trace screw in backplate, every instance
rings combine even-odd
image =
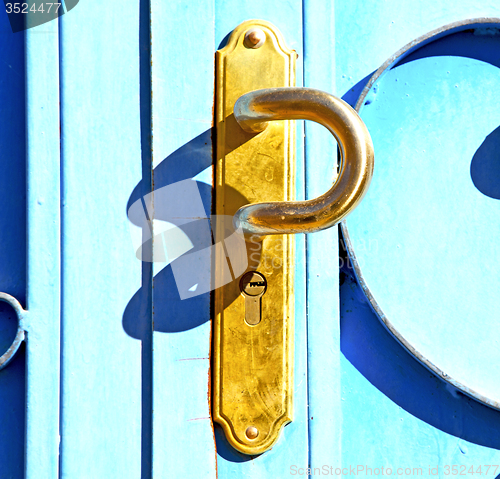
[[[258,429],[256,427],[252,426],[251,426],[246,429],[246,435],[248,439],[254,439],[258,437],[259,433]]]
[[[260,48],[264,44],[266,39],[266,35],[264,31],[259,28],[251,28],[246,32],[244,41],[245,45],[249,48],[255,49]]]

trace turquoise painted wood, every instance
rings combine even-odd
[[[340,364],[339,292],[338,258],[338,232],[336,227],[306,236],[307,317],[309,452],[309,464],[313,469],[327,465],[335,469],[341,466],[341,440],[342,426]],[[333,1],[310,0],[304,3],[304,86],[315,88],[336,94],[335,63],[335,6]],[[337,170],[337,146],[332,136],[323,128],[311,122],[305,122],[306,198],[314,198],[328,190],[335,179]]]
[[[28,312],[24,325],[26,332],[26,376],[25,477],[29,479],[44,477],[57,479],[59,471],[60,358],[61,252],[60,173],[61,169],[59,139],[60,114],[59,109],[59,44],[58,25],[57,20],[45,25],[28,30],[25,35],[25,49],[26,149],[26,212],[27,241],[26,250],[26,308]]]
[[[37,29],[15,35],[9,32],[10,27],[5,17],[2,21],[2,72],[1,89],[2,107],[1,162],[2,168],[1,183],[1,291],[12,295],[27,312],[21,319],[21,325],[25,332],[26,346],[21,348],[10,364],[0,372],[1,424],[0,477],[11,478],[25,477],[30,478],[40,477],[40,470],[46,478],[58,478],[59,418],[59,373],[60,239],[59,178],[60,174],[59,129],[58,35],[56,22],[44,30]],[[17,319],[12,308],[2,303],[1,315],[2,355],[9,347],[17,327]]]
[[[212,198],[214,54],[237,24],[254,17],[272,21],[299,55],[297,84],[330,91],[354,105],[373,72],[406,43],[442,25],[471,17],[500,16],[498,2],[421,2],[322,0],[247,2],[203,0],[195,5],[178,1],[140,0],[126,4],[114,0],[99,3],[81,2],[62,18],[19,34],[9,33],[6,17],[1,25],[0,97],[2,106],[0,137],[0,291],[14,295],[26,310],[27,341],[10,364],[0,372],[0,478],[245,478],[387,475],[448,478],[456,464],[459,476],[496,478],[500,473],[500,412],[468,396],[425,367],[388,332],[359,285],[336,229],[297,238],[295,362],[295,418],[272,451],[251,459],[232,450],[210,418],[210,296],[208,292],[182,300],[176,284],[180,254],[206,244]],[[496,239],[498,226],[497,148],[499,67],[500,35],[490,30],[455,34],[414,53],[380,79],[361,112],[375,143],[376,173],[370,194],[347,223],[366,283],[393,323],[445,372],[498,400]],[[297,198],[312,198],[326,190],[336,176],[336,146],[330,135],[315,125],[297,122]],[[164,188],[184,181],[174,199],[187,217],[200,216],[199,228],[172,228]],[[15,333],[14,312],[2,303],[0,311],[0,347],[7,348]],[[210,259],[200,256],[190,267],[199,284],[210,279]],[[462,200],[474,205],[474,211],[457,207]],[[465,266],[473,273],[458,281]]]
[[[209,408],[210,298],[208,293],[181,302],[177,289],[172,268],[168,265],[173,258],[164,244],[167,239],[162,226],[163,214],[157,212],[152,227],[154,245],[153,282],[153,363],[152,477],[181,476],[216,478],[216,455]],[[183,2],[151,1],[151,34],[152,162],[154,192],[174,183],[192,178],[206,170],[208,179],[193,184],[198,201],[204,201],[200,211],[196,212],[201,217],[210,212],[211,156],[211,136],[213,93],[213,32],[214,4],[209,1],[198,2],[196,9],[190,8]],[[159,193],[150,200],[153,205],[164,205]],[[202,261],[192,266],[209,272],[209,265]],[[185,240],[195,244],[204,240],[192,236]],[[191,197],[184,197],[179,203],[189,204]]]
[[[143,283],[143,267],[135,256],[130,238],[127,205],[130,196],[142,177],[140,86],[139,2],[129,2],[125,13],[123,2],[114,1],[103,3],[82,2],[61,19],[60,40],[61,83],[62,241],[62,323],[61,425],[60,476],[66,478],[116,477],[125,478],[140,478],[142,466],[142,425],[143,370],[141,340],[128,334],[123,323],[136,325],[142,315],[147,317],[150,309],[147,299],[141,302],[141,310],[130,311],[129,303]]]

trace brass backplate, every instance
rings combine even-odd
[[[246,244],[247,269],[232,270],[233,280],[214,291],[213,420],[221,425],[230,444],[242,453],[253,455],[269,450],[278,440],[282,427],[293,419],[293,345],[294,327],[293,318],[294,296],[293,292],[294,242],[292,235],[274,235],[261,238],[251,238]],[[296,52],[287,48],[279,31],[270,23],[258,19],[241,23],[232,33],[226,46],[216,53],[216,125],[217,129],[215,211],[217,217],[231,217],[243,205],[264,201],[289,201],[294,199],[295,142],[294,121],[273,121],[262,133],[254,134],[243,131],[234,118],[233,107],[238,97],[250,91],[266,88],[294,86]],[[267,285],[260,299],[250,300],[241,290],[241,276],[250,271],[256,271],[265,277]],[[227,251],[217,247],[214,260],[216,276],[227,274]],[[250,29],[259,29],[258,35],[265,34],[265,42],[256,48],[245,45],[245,36]],[[216,229],[216,245],[229,237],[226,222],[220,222]],[[247,312],[250,324],[245,320],[245,302],[254,309]]]

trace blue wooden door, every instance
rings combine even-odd
[[[237,2],[201,0],[195,4],[177,1],[139,0],[126,4],[114,0],[103,2],[82,1],[63,17],[20,33],[11,33],[6,16],[2,23],[1,135],[0,290],[17,299],[22,307],[18,314],[6,303],[0,311],[1,346],[10,347],[19,319],[27,340],[0,374],[0,478],[199,478],[405,475],[427,477],[464,475],[496,478],[500,473],[500,417],[495,377],[497,370],[496,247],[498,188],[496,93],[498,89],[500,40],[495,20],[433,35],[385,65],[396,51],[441,26],[471,18],[500,16],[499,5],[469,1],[367,2],[306,0]],[[149,209],[161,188],[188,180],[196,189],[202,214],[212,212],[214,55],[237,25],[253,17],[273,22],[298,55],[297,84],[332,92],[358,108],[375,142],[376,173],[372,189],[341,235],[338,227],[296,239],[294,420],[271,451],[253,458],[232,450],[219,427],[211,422],[210,402],[211,292],[181,300],[176,283],[175,260],[204,239],[184,228],[174,242],[180,249],[172,253],[172,227]],[[312,198],[327,190],[335,179],[336,146],[330,135],[315,125],[297,122],[297,198]],[[210,265],[202,259],[192,265],[193,274],[210,275]],[[183,191],[187,204],[194,202],[189,189]],[[368,82],[382,65],[384,74]]]

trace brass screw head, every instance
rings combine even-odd
[[[244,41],[245,45],[249,48],[255,49],[260,48],[264,44],[266,39],[266,35],[264,31],[259,28],[251,28],[246,32]]]
[[[252,426],[251,426],[246,429],[246,435],[248,439],[254,439],[258,437],[259,433],[258,429],[256,427]]]

